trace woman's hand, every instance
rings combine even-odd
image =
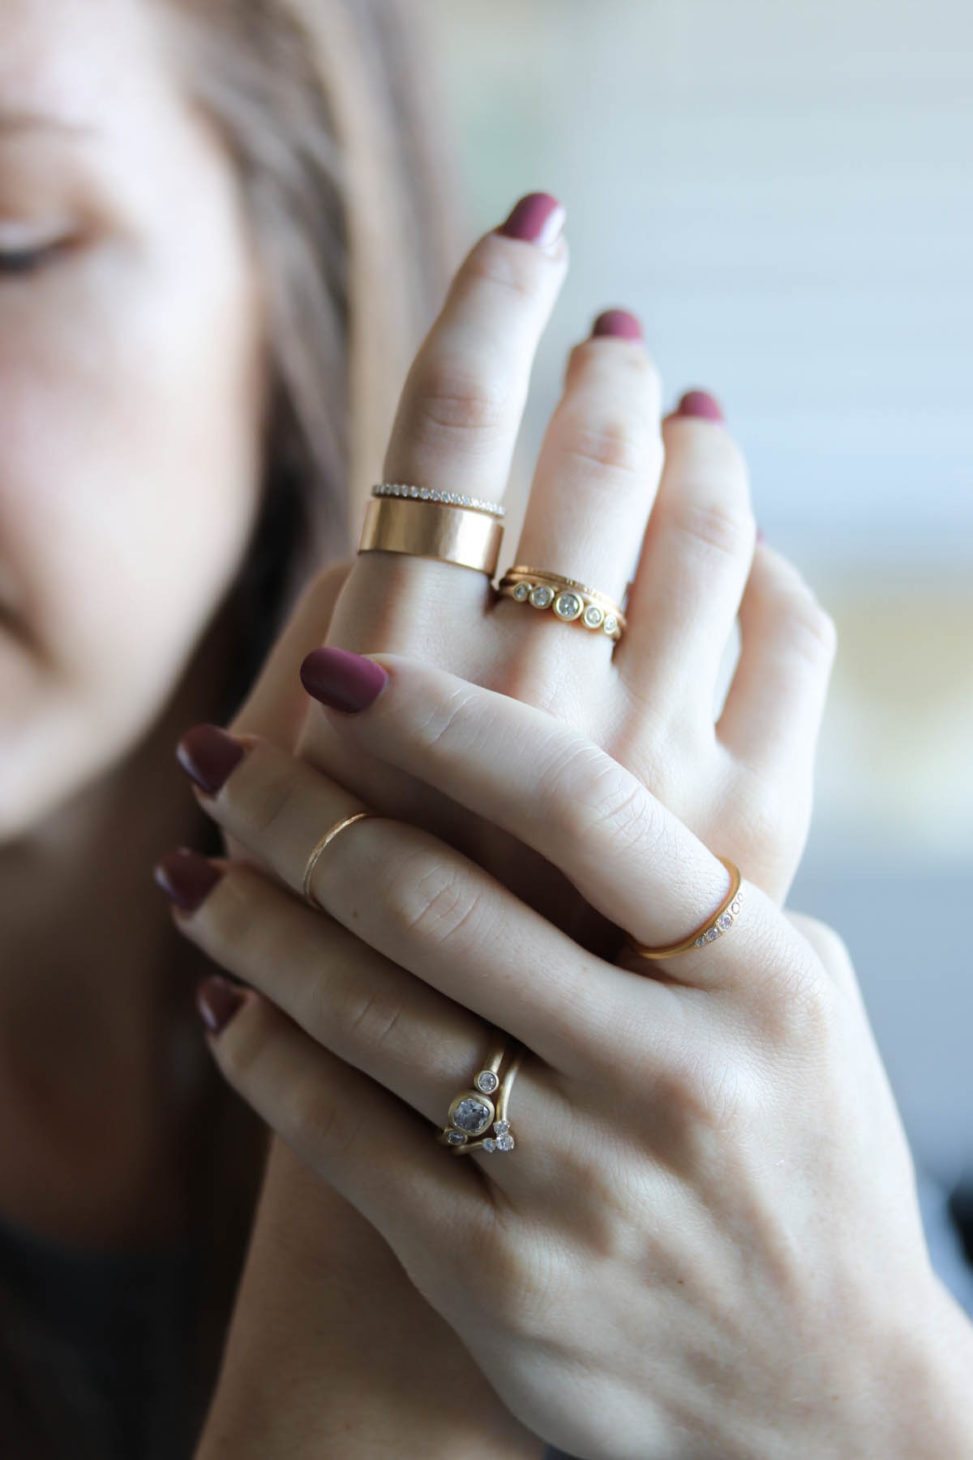
[[[200,907],[178,919],[185,934],[254,987],[223,998],[228,1019],[212,1046],[226,1077],[275,1129],[384,1236],[414,1284],[449,1324],[524,1426],[582,1457],[893,1457],[968,1455],[971,1434],[961,1362],[971,1359],[971,1331],[930,1273],[917,1206],[911,1158],[846,955],[834,935],[812,924],[806,937],[747,879],[734,925],[714,941],[657,964],[631,958],[621,968],[588,952],[464,855],[413,826],[375,816],[346,828],[317,864],[311,890],[326,916],[297,899],[310,845],[360,804],[346,789],[261,739],[246,739],[222,789],[199,800],[254,863],[228,863]],[[553,861],[603,918],[648,946],[665,945],[695,929],[726,893],[723,864],[631,774],[580,733],[543,712],[413,661],[385,655],[366,669],[335,653],[316,665],[328,698],[348,706],[350,683],[372,685],[356,715],[326,711],[335,737],[423,784]],[[455,1157],[432,1139],[449,1103],[481,1066],[495,1025],[527,1049],[509,1111],[517,1148]]]
[[[803,850],[810,814],[814,753],[834,648],[833,626],[794,567],[766,545],[757,545],[745,463],[713,400],[696,392],[662,421],[660,378],[633,316],[609,310],[569,354],[561,396],[542,440],[519,545],[508,545],[500,564],[525,563],[583,581],[620,601],[629,582],[628,631],[619,644],[497,595],[483,574],[451,564],[381,551],[357,557],[336,606],[327,642],[364,653],[391,652],[422,659],[553,713],[608,751],[709,845],[720,845],[769,896],[782,903]],[[568,270],[567,242],[556,233],[564,211],[540,193],[520,203],[503,228],[482,236],[466,257],[407,377],[384,462],[383,479],[503,501],[537,348]],[[464,815],[432,789],[335,734],[324,717],[313,714],[298,744],[304,756],[385,814],[415,821],[469,853],[555,920],[566,906],[564,882],[481,819]],[[725,704],[719,705],[720,666],[739,614],[743,645]]]

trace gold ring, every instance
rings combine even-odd
[[[502,522],[481,510],[424,499],[392,496],[374,496],[368,503],[358,552],[382,551],[405,554],[446,562],[481,572],[492,578],[496,570],[503,533]]]
[[[488,1153],[512,1151],[516,1144],[507,1115],[510,1092],[524,1053],[522,1046],[516,1046],[506,1070],[501,1073],[501,1066],[508,1053],[507,1041],[498,1041],[487,1062],[475,1077],[472,1089],[461,1091],[450,1104],[446,1124],[436,1139],[450,1147],[457,1156],[479,1148]],[[492,1135],[485,1134],[492,1126]]]
[[[505,516],[505,508],[500,504],[466,495],[408,484],[398,483],[380,483],[372,487],[372,497],[389,497],[413,499],[477,511],[501,519]]]
[[[333,825],[316,843],[310,853],[304,870],[302,882],[302,895],[307,903],[318,910],[324,910],[311,891],[311,881],[318,863],[325,850],[340,833],[353,824],[373,814],[365,809],[345,817]]]
[[[500,581],[498,590],[501,595],[541,610],[551,609],[556,617],[565,622],[578,622],[591,632],[599,632],[617,643],[627,626],[624,614],[619,606],[606,595],[576,580],[544,570],[518,565],[507,570]]]
[[[630,938],[626,941],[626,949],[640,958],[651,960],[667,959],[704,946],[726,933],[734,924],[741,910],[742,901],[740,869],[729,858],[719,857],[720,861],[730,874],[730,889],[716,910],[688,937],[676,943],[660,948],[650,948],[638,944]]]

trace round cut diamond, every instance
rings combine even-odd
[[[496,1143],[497,1150],[506,1152],[515,1148],[515,1141],[513,1136],[509,1134],[498,1136]]]
[[[618,630],[618,621],[616,615],[609,614],[604,617],[602,628],[607,635],[612,635]]]
[[[585,610],[583,617],[584,624],[589,628],[596,629],[601,626],[604,616],[603,612],[597,605],[591,604]]]
[[[491,1122],[494,1113],[490,1103],[475,1096],[467,1096],[458,1101],[451,1113],[451,1123],[469,1135],[479,1135]]]
[[[527,599],[531,591],[530,584],[523,582],[518,582],[513,590],[513,595],[514,599],[521,602]]]
[[[498,1087],[499,1083],[499,1079],[496,1073],[491,1070],[483,1070],[477,1076],[475,1082],[478,1089],[484,1093],[489,1094],[493,1093]]]
[[[710,927],[704,935],[704,939],[707,943],[712,941],[719,936],[719,930],[715,927]]]
[[[447,1133],[447,1142],[452,1145],[458,1145],[465,1144],[467,1137],[462,1131],[457,1130],[453,1130]]]
[[[733,917],[729,912],[725,912],[717,919],[717,924],[720,929],[725,930],[729,928],[733,922]]]
[[[496,1135],[503,1135],[508,1133],[510,1128],[508,1120],[498,1120],[494,1122],[494,1131]]]
[[[538,585],[532,589],[529,596],[530,602],[535,608],[542,609],[548,608],[551,604],[554,597],[554,592],[549,586],[543,585]]]
[[[491,1138],[485,1138],[482,1144],[482,1149],[488,1152],[492,1152],[496,1150],[497,1142]]]
[[[735,915],[739,914],[740,910],[740,901],[738,897],[730,904],[730,911]]]
[[[557,595],[553,606],[555,614],[566,621],[573,621],[581,615],[583,608],[582,600],[573,592],[564,591]]]

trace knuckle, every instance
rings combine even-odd
[[[704,488],[690,485],[680,491],[673,513],[674,526],[679,533],[704,549],[708,553],[735,560],[750,552],[754,534],[753,517],[743,502],[730,496],[714,497],[708,485]]]
[[[622,851],[657,845],[661,829],[645,790],[634,776],[595,745],[582,742],[570,746],[554,760],[542,778],[539,793],[549,823],[557,828],[558,835],[580,845],[592,840],[596,847],[610,840],[613,848]]]
[[[405,1010],[402,1000],[389,993],[373,989],[362,992],[357,999],[348,1003],[342,1018],[343,1032],[352,1046],[371,1050],[384,1048],[399,1026]]]
[[[761,1027],[775,1047],[790,1047],[812,1052],[825,1046],[831,1037],[835,1019],[836,989],[812,958],[799,959],[791,958],[787,970],[780,970],[767,981],[760,1000]]]
[[[425,850],[401,860],[389,873],[384,892],[386,911],[397,932],[411,940],[438,947],[453,943],[464,933],[474,934],[482,900],[475,886],[459,872],[446,866],[436,854]]]
[[[250,832],[259,837],[270,836],[283,824],[287,823],[299,794],[299,782],[289,757],[277,765],[271,755],[262,756],[260,773],[254,776],[243,811]],[[253,767],[261,747],[255,746],[251,756]]]
[[[650,439],[644,426],[633,417],[622,414],[598,417],[565,414],[560,425],[561,440],[560,451],[566,458],[576,460],[586,467],[607,475],[639,476],[643,474],[650,447]]]
[[[475,688],[461,683],[455,687],[444,697],[429,695],[422,718],[417,718],[415,729],[416,736],[426,754],[439,753],[448,755],[454,750],[453,741],[459,742],[455,749],[466,755],[470,748],[467,742],[467,733],[471,724],[476,722],[475,707],[471,706],[476,696]]]
[[[469,357],[437,353],[424,363],[416,382],[414,401],[420,426],[432,426],[448,432],[477,432],[488,436],[497,433],[505,426],[509,413],[509,392],[501,380],[492,378]]]
[[[516,301],[532,300],[538,296],[543,272],[552,262],[541,250],[510,246],[512,241],[499,234],[491,233],[480,240],[467,256],[457,273],[454,288],[457,295],[466,294],[469,290],[497,292]]]

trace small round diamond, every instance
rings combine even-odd
[[[739,914],[741,905],[739,897],[730,904],[730,911],[735,915]]]
[[[496,1143],[497,1150],[505,1152],[514,1149],[515,1145],[515,1141],[513,1136],[509,1134],[498,1136]]]
[[[602,627],[606,635],[612,635],[616,633],[619,627],[617,617],[613,614],[607,614],[604,618]]]
[[[538,585],[531,590],[529,597],[530,602],[536,609],[547,609],[551,604],[554,597],[554,591],[548,585]]]
[[[698,948],[703,946],[706,941],[705,935],[701,935],[695,939],[694,946]]]
[[[717,919],[717,926],[724,931],[733,925],[733,917],[729,912],[725,912]]]
[[[512,596],[516,600],[521,602],[525,600],[529,597],[531,590],[530,584],[523,582],[518,582],[514,588]]]
[[[719,930],[715,927],[710,927],[703,936],[706,943],[713,941],[719,936]]]
[[[462,1131],[474,1136],[481,1134],[491,1123],[494,1112],[489,1102],[475,1096],[467,1096],[458,1101],[451,1113],[451,1122]]]
[[[466,1143],[467,1137],[464,1132],[457,1130],[448,1131],[447,1138],[447,1142],[452,1145],[461,1145]]]
[[[604,616],[603,612],[597,605],[591,604],[585,610],[583,617],[583,621],[586,627],[593,629],[597,629],[601,626]]]
[[[497,1147],[497,1142],[491,1138],[485,1138],[482,1144],[482,1149],[488,1152],[494,1152]]]
[[[496,1135],[503,1135],[508,1133],[510,1128],[509,1121],[505,1120],[498,1120],[494,1122],[494,1131]]]
[[[557,616],[566,621],[572,621],[578,618],[583,610],[583,603],[576,593],[564,591],[557,595],[553,605],[554,612]]]
[[[499,1079],[496,1073],[491,1070],[483,1070],[477,1076],[474,1083],[479,1090],[486,1094],[492,1094],[498,1087],[499,1083]]]

